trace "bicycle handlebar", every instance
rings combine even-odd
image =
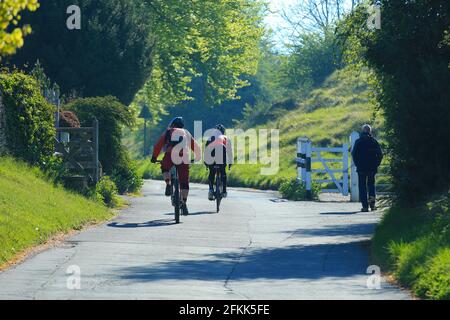
[[[200,163],[195,160],[192,160],[191,159],[190,164]],[[155,164],[156,163],[161,164],[164,162],[161,160],[156,160]]]

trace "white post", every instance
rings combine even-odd
[[[349,194],[349,175],[348,171],[349,167],[349,146],[348,144],[344,144],[343,147],[343,194],[344,196],[348,196]]]
[[[360,201],[359,196],[359,183],[357,170],[352,158],[351,173],[351,201],[354,202],[358,202]],[[351,150],[352,152],[356,141],[360,138],[360,134],[357,132],[352,132],[350,139],[351,146]]]
[[[301,156],[303,153],[303,145],[302,140],[300,137],[297,141],[297,158],[301,158]],[[304,176],[303,173],[303,167],[298,164],[297,167],[297,179],[301,181],[303,181]]]

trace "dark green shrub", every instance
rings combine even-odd
[[[101,201],[106,205],[110,207],[113,207],[117,205],[118,190],[116,184],[112,181],[110,177],[106,176],[105,176],[101,178],[101,180],[97,183],[95,191],[97,199]]]
[[[414,206],[435,193],[445,192],[448,188],[450,179],[450,141],[448,137],[450,117],[449,109],[450,93],[450,74],[449,69],[450,47],[445,37],[449,30],[450,9],[448,0],[420,0],[412,1],[380,0],[382,11],[382,29],[374,32],[365,27],[370,14],[365,6],[360,6],[345,19],[340,27],[345,47],[348,51],[350,60],[354,60],[358,52],[361,59],[375,73],[374,91],[376,99],[385,119],[386,127],[386,138],[391,149],[391,172],[397,198],[403,205]]]
[[[126,149],[122,144],[122,135],[124,126],[131,126],[133,122],[132,114],[128,108],[118,101],[115,97],[109,96],[102,97],[79,99],[73,101],[65,106],[65,109],[73,111],[78,117],[82,126],[91,126],[94,118],[98,119],[99,125],[99,159],[105,173],[110,176],[117,186],[119,193],[123,194],[128,192],[133,193],[138,191],[142,186],[142,179],[138,174],[137,166],[130,158]]]
[[[123,159],[117,164],[113,170],[111,177],[116,184],[120,194],[129,193],[133,193],[138,192],[141,188],[143,184],[143,180],[141,175],[139,174],[136,162],[130,159],[128,153],[124,153]]]
[[[54,115],[55,111],[54,107],[47,102],[41,94],[39,85],[35,79],[20,72],[14,72],[9,74],[6,73],[0,74],[0,93],[4,105],[6,118],[6,126],[7,148],[12,155],[28,162],[33,165],[38,165],[45,168],[54,152],[54,139],[55,135],[54,120]]]
[[[285,200],[286,199],[297,201],[314,200],[318,200],[320,189],[319,185],[313,184],[312,193],[312,199],[308,199],[306,189],[306,187],[304,183],[296,179],[292,179],[281,183],[279,190]]]
[[[123,126],[131,126],[133,123],[133,118],[131,112],[121,103],[114,97],[108,96],[106,97],[87,98],[74,100],[63,108],[65,110],[73,111],[78,117],[83,127],[87,127],[92,126],[93,119],[96,118],[99,123],[99,159],[102,164],[104,172],[110,176],[115,167],[121,160],[125,151],[121,143],[122,137],[122,130]]]

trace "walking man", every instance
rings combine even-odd
[[[372,129],[370,125],[367,124],[362,127],[362,133],[360,137],[356,142],[352,151],[353,162],[356,165],[359,179],[359,190],[360,200],[362,204],[362,212],[368,212],[370,207],[372,211],[376,211],[376,200],[375,177],[383,158],[383,152],[377,140],[372,137]]]

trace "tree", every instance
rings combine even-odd
[[[262,11],[265,7],[260,0],[219,0],[215,1],[193,0],[189,1],[167,0],[143,0],[149,7],[152,17],[149,21],[157,37],[155,52],[155,69],[150,79],[139,96],[154,108],[161,108],[161,105],[173,105],[181,101],[189,99],[190,84],[193,79],[199,79],[204,82],[204,96],[210,105],[219,104],[226,100],[237,98],[238,89],[248,85],[247,81],[243,80],[243,75],[252,75],[256,73],[260,53],[258,45],[263,32]]]
[[[141,1],[129,0],[91,0],[77,1],[81,11],[81,30],[69,30],[66,25],[67,16],[66,11],[68,6],[75,3],[71,0],[47,0],[42,2],[41,8],[36,14],[24,15],[24,19],[33,26],[34,31],[23,48],[15,56],[11,58],[10,63],[15,64],[21,67],[32,66],[39,60],[50,78],[61,86],[62,94],[80,96],[98,96],[115,95],[123,104],[129,104],[133,99],[136,93],[143,85],[150,74],[152,67],[152,53],[154,41],[146,10],[143,10]]]
[[[307,92],[313,87],[320,85],[325,79],[341,65],[341,51],[332,32],[321,33],[317,32],[312,32],[300,35],[294,44],[290,46],[290,54],[283,66],[284,74],[283,81],[287,88]]]
[[[2,56],[14,54],[18,48],[21,48],[24,44],[24,36],[28,35],[31,31],[31,27],[29,25],[25,25],[21,28],[17,26],[21,19],[20,12],[24,10],[35,11],[38,9],[39,5],[37,0],[2,0],[0,3],[0,61]],[[10,25],[14,26],[12,30]]]
[[[450,3],[446,0],[423,0],[411,1],[381,0],[382,25],[380,30],[369,30],[366,26],[368,15],[366,7],[360,6],[340,26],[340,37],[348,50],[347,55],[353,63],[359,56],[365,64],[373,70],[376,76],[375,89],[377,102],[385,117],[388,130],[388,139],[392,152],[391,168],[398,200],[408,205],[412,205],[436,192],[448,192],[450,177],[450,143],[448,126],[450,122],[449,104],[450,98],[450,72],[448,66],[450,59],[450,47],[445,44],[446,32],[449,28],[450,14]]]

